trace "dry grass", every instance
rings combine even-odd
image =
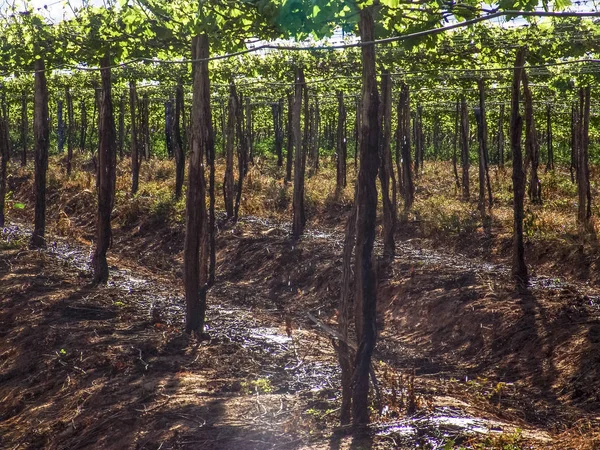
[[[131,195],[131,168],[129,158],[118,162],[117,173],[115,207],[113,214],[113,224],[118,227],[130,228],[138,225],[142,221],[161,223],[182,224],[185,219],[185,184],[184,194],[180,200],[175,200],[175,169],[173,160],[153,159],[141,163],[139,190],[135,196]],[[94,167],[90,159],[76,154],[72,176],[67,177],[60,157],[54,156],[50,158],[48,177],[48,222],[62,233],[66,233],[76,221],[78,225],[93,225],[96,201]],[[240,210],[241,215],[251,215],[284,221],[291,220],[293,183],[284,183],[285,168],[276,166],[272,160],[257,158],[244,181]],[[352,183],[336,197],[335,192],[335,165],[329,160],[322,160],[319,172],[306,178],[305,201],[308,218],[317,218],[321,212],[335,206],[343,206],[351,203],[353,196]],[[22,168],[15,166],[11,168],[14,187],[8,203],[9,215],[28,217],[32,215],[33,195],[31,188],[33,180],[33,167]],[[215,181],[216,210],[224,210],[223,195],[224,159],[217,159]],[[12,206],[19,201],[28,205],[23,211]],[[348,178],[353,179],[351,166]]]
[[[447,162],[426,162],[424,173],[416,180],[417,190],[413,214],[424,223],[423,230],[429,233],[441,231],[455,233],[470,233],[481,229],[481,220],[477,211],[477,167],[473,167],[470,173],[471,181],[471,200],[467,202],[463,201],[454,184],[451,165]],[[576,219],[577,211],[577,186],[570,181],[569,171],[560,168],[553,172],[540,174],[543,191],[543,205],[534,205],[526,199],[524,230],[527,238],[554,239],[578,234]],[[490,171],[494,201],[494,205],[491,213],[495,231],[500,234],[511,233],[513,220],[511,171],[509,167],[502,169],[493,166]],[[592,198],[599,194],[592,172]],[[593,217],[600,213],[598,206],[593,203]]]
[[[462,201],[455,185],[450,162],[426,161],[423,173],[415,181],[416,189],[415,204],[408,218],[419,224],[420,232],[426,236],[458,236],[483,235],[482,223],[477,210],[477,167],[471,167],[471,201]],[[177,201],[174,197],[175,181],[174,161],[155,159],[142,162],[139,191],[134,197],[130,195],[131,180],[129,159],[118,162],[115,207],[112,221],[116,227],[133,228],[143,222],[178,225],[185,221],[185,185],[183,198]],[[73,224],[85,227],[93,226],[96,202],[94,168],[87,157],[76,155],[72,177],[67,178],[59,157],[51,157],[48,176],[49,224],[62,233],[68,233]],[[526,200],[524,229],[528,241],[566,240],[572,242],[578,233],[576,220],[577,208],[576,186],[571,181],[567,170],[559,169],[552,173],[541,173],[544,204],[535,206]],[[257,216],[283,221],[291,220],[293,184],[283,182],[285,167],[276,167],[274,159],[257,157],[244,182],[240,214]],[[335,226],[343,224],[343,217],[352,202],[355,176],[353,164],[348,163],[348,187],[336,195],[335,182],[335,164],[331,158],[323,158],[319,172],[306,178],[305,197],[309,226]],[[500,169],[493,166],[490,170],[494,199],[494,206],[491,213],[493,234],[499,237],[508,237],[512,232],[512,185],[510,168]],[[32,167],[20,168],[14,166],[11,170],[13,181],[7,206],[9,215],[31,217],[33,203],[32,182]],[[217,159],[215,179],[216,209],[224,210],[222,190],[224,173],[224,160]],[[592,170],[592,197],[597,197],[596,170]],[[23,211],[13,207],[18,200],[28,206]],[[593,216],[598,216],[600,209],[593,201]]]

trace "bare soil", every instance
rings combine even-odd
[[[340,285],[343,211],[340,207],[336,220],[324,216],[319,229],[311,229],[298,244],[290,241],[287,225],[248,216],[235,226],[221,224],[218,236],[217,281],[209,296],[209,342],[198,343],[182,334],[181,252],[183,243],[182,226],[145,217],[116,229],[109,261],[113,275],[107,287],[94,287],[85,261],[93,236],[93,217],[83,196],[72,200],[67,219],[50,207],[51,236],[47,251],[27,250],[24,225],[4,234],[0,243],[0,448],[229,449],[439,448],[450,441],[471,448],[523,448],[600,449],[600,290],[582,281],[584,274],[576,267],[568,281],[556,279],[560,264],[540,264],[529,292],[516,293],[506,270],[502,235],[490,244],[482,234],[433,238],[422,234],[417,223],[403,225],[397,239],[398,255],[389,268],[379,270],[379,338],[375,364],[383,411],[374,396],[373,425],[366,435],[351,437],[336,432],[339,391],[335,356],[327,332],[307,317],[310,312],[321,324],[335,326]],[[12,222],[18,224],[28,219],[25,211]]]

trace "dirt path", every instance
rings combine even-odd
[[[59,239],[44,252],[25,251],[20,238],[27,230],[19,227],[4,232],[0,257],[0,292],[2,296],[0,384],[2,448],[257,448],[347,448],[353,440],[330,441],[339,401],[336,361],[328,337],[305,320],[308,310],[325,322],[332,320],[338,289],[339,235],[314,230],[297,248],[290,247],[283,226],[251,218],[220,240],[218,284],[212,292],[208,314],[211,343],[189,343],[179,330],[184,313],[180,286],[168,275],[138,268],[134,261],[113,259],[111,281],[107,287],[89,287],[88,250]],[[592,419],[595,406],[569,397],[578,384],[587,384],[582,396],[596,388],[599,378],[586,359],[594,350],[593,332],[599,324],[595,293],[590,287],[537,281],[529,296],[516,297],[508,285],[503,268],[419,248],[413,243],[403,244],[390,273],[380,279],[382,332],[376,367],[385,407],[367,442],[355,442],[354,448],[413,448],[419,443],[434,449],[449,442],[483,441],[493,445],[503,440],[515,445],[552,446],[559,438],[549,430],[574,423],[578,417]],[[406,418],[408,402],[417,403],[417,415]],[[286,315],[295,319],[291,338],[286,332]],[[578,325],[563,331],[565,320]],[[570,358],[569,367],[558,367]]]

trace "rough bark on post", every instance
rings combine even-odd
[[[420,134],[418,128],[420,110],[420,106],[418,104],[416,110],[413,116],[412,126],[412,130],[413,136],[415,158],[414,159],[414,175],[415,179],[418,179],[420,170],[420,154],[419,154],[421,146],[420,141]]]
[[[177,85],[175,99],[175,113],[172,122],[173,150],[175,158],[176,170],[176,175],[175,196],[178,200],[181,196],[183,187],[185,170],[185,148],[183,143],[180,123],[182,118],[184,104],[183,99],[183,88],[181,84]]]
[[[401,133],[400,138],[401,142],[402,164],[402,183],[404,203],[404,216],[408,213],[414,201],[414,186],[412,173],[411,150],[411,128],[410,123],[411,119],[409,86],[402,82],[400,98],[400,113],[399,120],[401,123]]]
[[[590,112],[590,86],[580,88],[579,94],[580,100],[579,111],[578,148],[577,180],[578,192],[578,210],[577,221],[582,233],[587,234],[594,234],[594,229],[591,220],[591,195],[589,175],[589,134]]]
[[[244,123],[244,116],[243,99],[241,95],[236,100],[237,107],[236,110],[237,114],[236,127],[236,131],[238,142],[237,157],[238,155],[238,180],[237,185],[236,200],[234,208],[234,222],[237,222],[242,193],[243,181],[247,173],[248,167],[248,149],[246,136],[243,125]]]
[[[552,130],[551,111],[551,105],[547,104],[546,110],[547,122],[546,136],[547,140],[547,164],[545,170],[546,172],[554,170],[554,163],[553,140]]]
[[[488,196],[487,201],[487,206],[491,209],[493,201],[489,171],[487,132],[487,120],[485,100],[485,87],[483,79],[478,79],[479,101],[479,108],[474,109],[478,128],[479,154],[479,207],[482,218],[485,222],[486,216],[485,210],[486,204],[486,187]]]
[[[22,146],[21,161],[21,165],[22,167],[26,166],[27,162],[27,149],[28,127],[28,116],[27,111],[28,107],[27,102],[27,96],[23,93],[21,101],[21,142]]]
[[[64,128],[63,111],[63,101],[58,99],[57,104],[57,142],[58,152],[62,154],[64,150],[65,132]]]
[[[351,308],[353,297],[352,289],[354,282],[352,259],[352,255],[355,247],[356,225],[356,212],[357,208],[355,203],[346,223],[344,245],[342,259],[342,273],[340,303],[338,313],[338,326],[340,334],[342,338],[337,345],[336,349],[341,370],[342,404],[341,403],[340,421],[341,425],[345,425],[350,422],[351,416],[353,361],[355,357],[348,343],[350,321],[351,319]],[[356,197],[356,186],[355,188],[355,199]]]
[[[305,161],[309,158],[310,143],[311,131],[311,114],[312,108],[310,107],[309,96],[309,90],[305,85],[303,92],[304,103],[303,104],[304,108],[303,109],[304,112],[303,117],[304,121],[303,126],[302,151],[304,155],[303,157]]]
[[[520,87],[525,59],[525,50],[522,46],[517,52],[512,85],[511,106],[510,134],[512,158],[512,174],[514,202],[514,223],[513,246],[512,265],[511,272],[518,288],[522,289],[526,287],[528,280],[527,268],[525,263],[524,254],[523,229],[525,185],[525,176],[523,166],[521,143],[523,120],[519,110],[520,98]]]
[[[246,112],[245,116],[246,122],[246,140],[248,151],[247,153],[248,157],[248,162],[253,163],[254,161],[254,150],[253,127],[252,106],[249,96],[245,100],[245,104]]]
[[[126,101],[124,96],[121,96],[119,104],[119,114],[118,137],[118,149],[119,159],[123,161],[124,155],[124,145],[125,127],[124,123],[125,107],[125,103]]]
[[[142,100],[141,106],[142,114],[142,134],[143,152],[143,156],[147,162],[150,158],[150,137],[149,114],[149,100],[147,94],[144,94]]]
[[[212,131],[212,123],[210,107],[210,88],[208,64],[206,60],[209,56],[209,41],[206,33],[192,39],[192,54],[194,59],[193,92],[193,99],[191,117],[191,150],[188,177],[188,185],[186,207],[186,229],[184,249],[184,279],[186,303],[186,316],[185,331],[189,334],[193,333],[199,338],[203,338],[205,317],[208,274],[208,255],[205,250],[208,245],[206,199],[206,183],[204,173],[204,158],[208,148],[214,145]]]
[[[311,150],[313,157],[312,156],[313,169],[314,173],[317,173],[319,169],[319,157],[320,117],[320,112],[319,103],[318,99],[315,99],[315,104],[313,122],[313,129],[312,150]]]
[[[483,146],[483,140],[484,138],[482,120],[482,114],[480,108],[475,108],[475,116],[477,124],[477,131],[479,147],[478,148],[478,178],[479,184],[478,207],[482,221],[485,228],[486,216],[486,206],[485,183],[484,151]]]
[[[140,162],[138,140],[137,117],[136,113],[138,101],[136,89],[136,85],[134,81],[130,81],[129,86],[130,113],[131,135],[131,159],[132,181],[132,185],[131,194],[134,195],[137,193],[139,185],[139,170]]]
[[[216,247],[215,224],[216,219],[215,214],[215,156],[214,131],[211,120],[209,130],[206,148],[206,156],[209,173],[208,194],[209,198],[208,221],[208,243],[209,255],[208,278],[206,284],[206,291],[214,285],[216,277]],[[210,93],[207,100],[208,104],[208,117],[210,118],[211,114],[210,103]]]
[[[504,117],[505,105],[501,103],[500,108],[498,123],[498,133],[497,138],[498,140],[497,145],[498,159],[498,163],[500,168],[504,168],[504,148],[505,144],[504,129],[503,120],[504,122]]]
[[[273,104],[272,107],[273,122],[275,142],[275,152],[277,156],[277,167],[281,167],[283,164],[283,155],[282,151],[283,147],[282,116],[283,110],[283,100],[279,98],[278,102]],[[233,128],[228,127],[228,130],[232,130]],[[231,109],[231,102],[230,107]]]
[[[226,140],[225,155],[226,163],[223,188],[224,192],[224,200],[225,208],[228,220],[234,217],[234,154],[236,126],[237,106],[237,95],[235,90],[235,86],[232,81],[230,84],[230,94],[228,104],[228,116],[225,135],[223,138]]]
[[[67,129],[67,149],[66,170],[67,176],[71,176],[72,166],[72,162],[74,141],[74,135],[75,131],[74,124],[74,117],[72,96],[68,87],[67,87],[65,92],[65,96],[67,104],[67,118],[68,122]]]
[[[532,203],[538,204],[542,204],[541,191],[541,183],[538,176],[539,158],[539,144],[535,124],[533,112],[533,103],[531,91],[529,87],[528,77],[524,69],[522,79],[524,98],[525,121],[526,133],[525,141],[526,151],[526,166],[529,165],[530,171],[528,194]]]
[[[8,106],[6,100],[6,94],[4,90],[2,90],[1,101],[1,111],[0,113],[4,119],[6,126],[6,143],[8,149],[6,152],[6,158],[7,162],[10,161],[10,154],[12,146],[9,131],[8,133],[10,119],[9,118],[9,111]]]
[[[372,354],[375,348],[377,335],[376,322],[376,309],[377,301],[376,276],[373,261],[373,251],[376,227],[377,193],[376,181],[379,164],[379,124],[377,120],[379,105],[379,96],[376,81],[375,46],[371,44],[361,47],[362,63],[362,95],[363,101],[360,156],[360,166],[357,181],[358,185],[356,198],[357,212],[355,264],[356,283],[355,318],[357,326],[358,350],[356,356],[352,400],[352,416],[354,425],[363,425],[369,422],[368,396]],[[359,26],[361,41],[366,43],[374,41],[374,20],[369,7],[360,10]]]
[[[293,137],[292,124],[292,118],[293,104],[294,100],[293,94],[288,94],[288,98],[287,119],[287,141],[286,164],[286,172],[285,181],[290,182],[292,177],[293,157],[294,141]]]
[[[360,146],[361,130],[362,126],[361,122],[362,118],[362,100],[359,96],[356,101],[355,122],[355,136],[354,159],[354,167],[356,172],[358,165],[358,158]]]
[[[337,92],[338,108],[338,116],[336,138],[336,192],[339,194],[346,186],[347,182],[346,171],[347,149],[347,144],[345,136],[346,110],[345,108],[342,90]]]
[[[433,145],[434,159],[437,160],[440,156],[441,150],[440,127],[440,117],[436,114],[433,119]]]
[[[415,160],[415,176],[418,176],[418,171],[423,172],[424,164],[425,137],[423,129],[423,115],[422,106],[418,104],[417,108],[415,130],[417,138],[416,151],[416,155],[419,161],[418,164],[419,170],[417,170]]]
[[[5,223],[5,203],[7,179],[7,166],[9,158],[9,136],[8,119],[3,112],[0,116],[0,228],[4,227]]]
[[[97,83],[95,80],[92,82],[94,90],[94,107],[92,117],[92,121],[93,125],[91,131],[87,137],[86,135],[86,140],[88,137],[90,142],[90,146],[92,157],[96,149],[93,144],[94,131],[97,131],[98,119],[97,115],[100,99],[100,89],[97,85]]]
[[[297,240],[302,235],[306,221],[304,203],[304,179],[306,156],[303,150],[301,127],[302,96],[305,85],[304,73],[302,68],[298,68],[296,72],[295,81],[295,91],[292,115],[292,132],[295,149],[294,174],[293,207],[292,234],[293,239]]]
[[[570,172],[571,182],[575,184],[576,178],[576,174],[578,169],[578,165],[577,150],[579,144],[578,141],[578,127],[577,123],[578,119],[578,112],[577,108],[573,103],[571,114],[571,129],[570,150],[571,148],[570,157]]]
[[[379,177],[381,185],[383,213],[383,242],[384,246],[383,253],[384,260],[388,262],[393,259],[395,252],[395,246],[394,235],[396,224],[396,185],[393,173],[391,153],[391,134],[392,90],[391,81],[389,73],[385,72],[382,77],[381,93],[382,97],[380,106],[379,121],[381,125],[381,135],[379,145],[379,156],[380,160],[379,169]]]
[[[82,98],[80,104],[80,136],[79,149],[81,154],[85,153],[86,144],[87,138],[87,113],[86,108],[85,99]]]
[[[461,159],[462,173],[462,196],[463,200],[468,200],[470,196],[469,167],[470,169],[469,148],[469,125],[467,104],[463,95],[461,98],[460,132]]]
[[[453,152],[452,159],[455,182],[457,190],[460,190],[461,185],[457,167],[457,151],[460,133],[460,121],[461,111],[460,106],[461,104],[460,99],[457,98],[456,104],[455,127],[454,131]]]
[[[394,134],[395,138],[395,159],[397,178],[397,185],[394,189],[402,195],[403,195],[404,191],[403,181],[401,149],[402,149],[402,104],[399,97],[399,101],[396,103],[396,107],[397,119],[396,126]]]
[[[307,115],[308,119],[308,123],[305,122],[305,150],[307,158],[309,165],[309,170],[307,176],[310,178],[313,174],[313,167],[314,165],[313,160],[314,152],[313,154],[314,128],[314,115],[315,117],[314,105],[310,105],[309,110]]]
[[[167,152],[167,157],[172,158],[173,157],[172,128],[171,124],[173,120],[174,99],[171,97],[164,103],[165,109],[165,144]]]
[[[106,258],[106,254],[112,243],[111,216],[114,203],[116,175],[116,151],[115,147],[116,135],[111,92],[110,61],[108,53],[100,60],[102,87],[99,109],[99,134],[98,157],[97,185],[98,205],[96,221],[96,246],[92,259],[92,265],[94,273],[93,279],[95,283],[107,283],[109,270]]]
[[[35,209],[34,228],[30,243],[31,247],[36,248],[45,246],[46,195],[46,177],[48,165],[49,132],[48,119],[48,91],[46,82],[45,65],[42,59],[35,60],[35,80],[34,84],[35,88],[34,101],[34,131],[35,185],[34,189],[35,195]]]

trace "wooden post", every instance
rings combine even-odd
[[[304,72],[302,68],[298,68],[296,72],[295,83],[295,92],[292,113],[292,132],[295,149],[294,174],[293,207],[292,234],[293,239],[297,240],[302,235],[306,221],[304,205],[304,176],[306,156],[304,152],[301,131],[301,127],[302,95],[305,88]]]
[[[138,134],[137,123],[137,115],[136,113],[138,101],[136,89],[136,85],[134,81],[130,81],[129,86],[130,113],[131,131],[131,159],[132,183],[131,196],[135,195],[137,193],[139,185],[139,169],[140,163]]]
[[[338,115],[336,139],[336,192],[338,193],[345,188],[347,183],[346,178],[347,143],[346,140],[345,133],[346,111],[344,103],[344,99],[342,91],[337,91],[338,109]]]
[[[237,109],[237,96],[233,82],[230,82],[230,94],[228,104],[228,116],[226,128],[226,132],[223,138],[226,140],[226,145],[225,156],[226,164],[223,187],[224,193],[224,200],[225,208],[228,220],[234,217],[234,155]]]
[[[460,133],[461,155],[462,177],[462,197],[465,201],[469,199],[470,195],[469,169],[470,167],[469,142],[469,125],[467,104],[464,95],[461,98]]]
[[[522,130],[523,120],[519,110],[520,98],[520,87],[525,59],[525,50],[522,46],[517,52],[512,84],[511,107],[510,133],[512,157],[512,166],[513,170],[512,174],[514,203],[514,225],[513,244],[512,267],[511,272],[518,288],[523,290],[527,285],[528,279],[528,275],[524,257],[523,228],[525,184],[525,176],[523,168],[523,162],[521,144]]]
[[[400,98],[400,114],[399,119],[401,122],[401,135],[400,137],[402,145],[401,154],[402,152],[402,182],[404,202],[404,217],[408,213],[414,201],[414,187],[412,171],[411,152],[411,130],[410,123],[411,119],[409,86],[402,82]]]
[[[583,88],[582,86],[579,93],[580,100],[579,115],[579,137],[577,173],[578,197],[578,210],[577,221],[582,234],[594,234],[594,229],[591,220],[591,195],[589,175],[589,133],[590,111],[590,86]]]
[[[172,123],[173,149],[175,158],[176,170],[176,177],[175,196],[177,200],[181,197],[184,180],[185,168],[185,147],[182,139],[181,124],[184,104],[183,99],[183,88],[181,83],[179,83],[176,88],[175,103],[175,114]]]
[[[112,241],[111,216],[114,202],[116,175],[116,151],[115,146],[116,136],[111,91],[110,58],[107,53],[100,61],[102,86],[99,109],[99,132],[97,184],[98,206],[96,222],[96,230],[97,238],[96,247],[92,259],[92,265],[94,273],[93,279],[95,283],[107,283],[109,272],[106,255]]]
[[[395,252],[395,246],[394,235],[396,224],[396,183],[393,173],[391,153],[391,120],[392,104],[391,97],[392,85],[389,73],[383,72],[381,90],[382,100],[380,105],[379,122],[381,125],[381,135],[379,145],[379,157],[380,161],[379,170],[379,177],[381,185],[383,213],[383,242],[384,244],[383,255],[385,261],[389,262],[393,259]]]
[[[67,104],[67,117],[68,121],[67,132],[67,151],[66,170],[67,176],[71,176],[72,166],[72,162],[74,142],[73,143],[75,130],[74,124],[74,120],[73,103],[72,96],[68,87],[66,87],[65,96]]]
[[[375,270],[373,264],[373,250],[376,228],[377,192],[376,182],[379,163],[379,124],[377,120],[379,105],[379,95],[376,82],[375,45],[365,45],[361,47],[362,63],[362,95],[363,101],[360,155],[360,166],[357,181],[358,185],[356,199],[357,208],[355,264],[356,284],[355,317],[358,342],[358,350],[356,355],[352,401],[352,416],[354,425],[363,425],[369,422],[368,396],[372,354],[375,348],[377,335],[376,324],[376,312],[377,298]],[[359,25],[361,42],[370,42],[374,41],[374,20],[369,7],[363,7],[360,12]]]
[[[48,121],[48,91],[46,82],[45,65],[42,59],[35,60],[35,71],[34,120],[34,140],[35,162],[35,209],[34,228],[30,244],[34,248],[45,247],[46,202],[46,177],[48,165],[49,130]]]
[[[205,59],[209,57],[209,39],[205,33],[192,39],[192,56],[194,60],[193,93],[193,100],[191,116],[191,150],[188,177],[188,185],[186,207],[186,230],[184,248],[184,280],[186,303],[186,320],[185,329],[188,334],[195,334],[199,338],[205,338],[204,329],[208,275],[208,224],[206,206],[206,183],[204,173],[204,158],[209,147],[214,146],[211,114],[210,107],[210,88],[208,63]]]
[[[24,93],[22,96],[21,111],[21,142],[22,146],[21,161],[21,166],[25,167],[27,163],[27,149],[28,141],[27,143],[28,133],[28,114],[27,110],[28,108],[27,101],[27,97]]]
[[[531,203],[542,204],[541,191],[541,183],[538,176],[539,156],[539,144],[535,124],[533,112],[533,103],[531,91],[529,87],[528,77],[524,69],[523,71],[522,80],[524,96],[525,117],[526,135],[525,139],[526,151],[526,166],[529,165],[530,169],[529,185],[528,192]]]
[[[9,133],[8,120],[3,111],[0,115],[0,228],[5,226],[5,203],[7,179],[7,166],[9,158]]]
[[[546,110],[547,122],[547,159],[546,172],[554,170],[554,164],[553,141],[552,129],[551,112],[551,105],[547,104]]]

